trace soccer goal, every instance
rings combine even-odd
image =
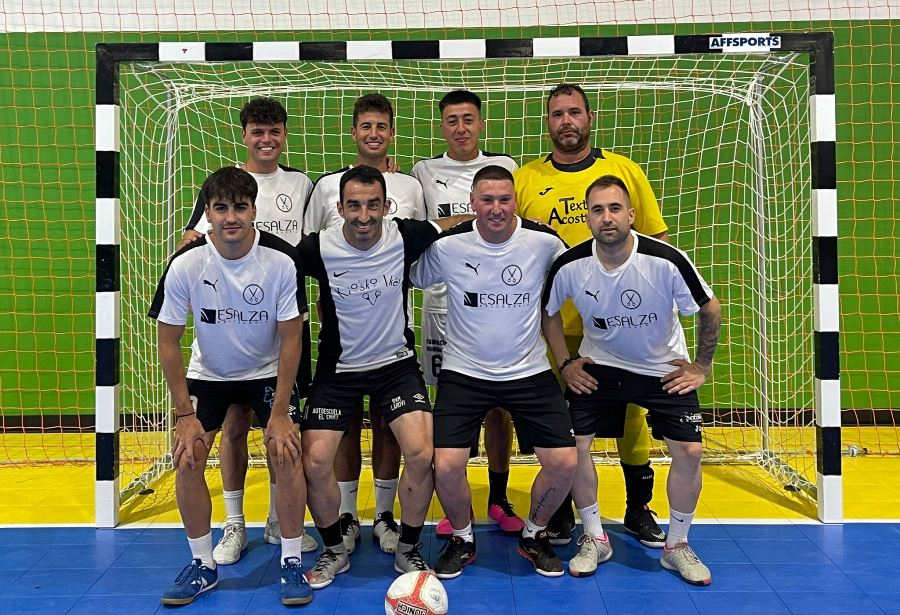
[[[637,37],[324,43],[213,43],[105,44],[97,45],[97,526],[116,525],[120,505],[170,468],[172,412],[155,349],[155,323],[145,316],[153,291],[193,206],[198,187],[210,171],[245,159],[237,113],[246,100],[264,95],[279,99],[289,112],[286,163],[315,177],[351,162],[356,154],[349,133],[353,100],[365,92],[379,91],[395,103],[396,136],[392,153],[403,169],[446,149],[437,127],[437,103],[448,90],[465,87],[483,96],[486,122],[483,149],[508,153],[521,164],[550,151],[543,121],[547,91],[563,81],[582,85],[596,113],[594,144],[630,157],[643,167],[657,195],[674,244],[688,252],[723,303],[723,329],[712,378],[700,393],[707,414],[706,462],[760,464],[787,488],[816,497],[821,520],[841,520],[834,83],[832,38],[830,33]],[[614,441],[596,440],[595,457],[600,463],[616,456]]]

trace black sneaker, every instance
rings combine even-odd
[[[451,536],[447,542],[441,554],[434,567],[435,574],[440,579],[449,579],[457,577],[461,575],[463,567],[475,561],[476,557],[476,550],[474,542],[467,542],[457,536]]]
[[[558,577],[563,575],[564,569],[561,560],[553,551],[547,530],[543,530],[534,538],[528,538],[520,536],[518,543],[518,550],[519,554],[531,561],[537,574],[548,577]]]
[[[654,517],[657,513],[645,506],[641,508],[632,508],[626,509],[624,520],[624,527],[627,533],[634,535],[640,543],[648,547],[655,548],[662,548],[665,546],[666,534],[657,523]]]
[[[574,508],[573,510],[571,497],[567,496],[563,501],[559,508],[553,514],[546,529],[551,544],[557,546],[566,545],[571,542],[572,531],[575,527]]]

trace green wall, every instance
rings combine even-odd
[[[97,42],[180,40],[316,40],[499,37],[498,31],[471,31],[236,33],[51,34],[43,33],[0,35],[0,83],[0,194],[6,214],[0,221],[0,409],[1,417],[93,413],[94,279],[94,212],[93,49]],[[504,31],[503,36],[610,35],[720,32],[833,30],[836,40],[842,327],[843,407],[868,415],[866,408],[900,408],[900,309],[898,305],[898,234],[896,169],[900,155],[900,119],[892,116],[894,101],[900,102],[900,82],[892,58],[899,47],[897,30],[891,22],[810,22],[804,23],[708,25],[553,28]],[[845,423],[856,420],[847,414]]]

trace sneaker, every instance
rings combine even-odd
[[[534,538],[527,538],[521,535],[518,542],[518,553],[533,563],[536,572],[542,576],[551,577],[558,577],[563,575],[564,568],[560,559],[555,553],[552,548],[548,532],[544,529]]]
[[[350,567],[349,557],[346,551],[336,552],[330,548],[326,548],[317,558],[316,563],[312,569],[306,573],[306,578],[310,586],[314,589],[320,589],[325,587],[332,583],[336,575],[347,571]]]
[[[307,604],[313,600],[313,593],[302,571],[300,559],[295,557],[289,557],[284,559],[281,570],[281,600],[283,605],[302,605]]]
[[[351,513],[345,513],[341,515],[339,520],[343,543],[348,555],[352,553],[355,549],[356,544],[360,539],[361,533],[359,521],[353,517]]]
[[[474,542],[467,542],[457,536],[451,536],[436,563],[434,569],[436,576],[440,579],[448,579],[455,578],[461,575],[463,567],[475,561],[476,557],[476,550]]]
[[[648,547],[655,548],[662,548],[665,546],[666,534],[657,523],[654,517],[657,513],[645,506],[640,508],[628,508],[625,513],[624,520],[624,527],[626,532],[636,537],[640,543]]]
[[[281,545],[280,521],[276,519],[267,518],[266,525],[264,531],[264,541],[270,544]],[[314,552],[318,550],[318,544],[314,537],[304,532],[301,536],[301,553]]]
[[[584,534],[579,538],[578,543],[580,546],[579,552],[569,561],[568,568],[570,575],[577,577],[581,577],[593,575],[596,571],[598,564],[607,561],[612,557],[613,551],[606,533],[604,532],[602,538],[595,538],[588,534]]]
[[[709,585],[711,581],[711,573],[689,546],[687,542],[681,542],[673,548],[664,547],[660,562],[663,567],[669,570],[677,571],[686,582],[696,585]]]
[[[444,539],[450,538],[453,534],[453,529],[449,519],[445,517],[438,523],[435,530],[437,537]],[[474,521],[474,511],[470,508],[470,519]]]
[[[551,518],[546,531],[551,544],[557,546],[566,545],[571,542],[571,536],[575,526],[574,511],[572,507],[571,497],[567,497]]]
[[[203,565],[200,559],[193,559],[191,563],[184,568],[175,580],[174,584],[165,591],[161,598],[162,604],[171,605],[185,605],[191,603],[198,595],[211,590],[217,586],[218,575],[216,569],[211,569]]]
[[[487,511],[487,516],[497,522],[502,532],[509,534],[520,534],[525,525],[524,521],[516,514],[512,505],[506,498],[495,502],[489,503]]]
[[[382,512],[376,519],[373,526],[373,538],[379,545],[382,551],[386,553],[395,553],[399,542],[399,528],[393,516],[392,512]]]
[[[246,528],[244,524],[236,523],[230,523],[225,526],[223,536],[218,542],[213,551],[213,558],[217,565],[228,565],[233,564],[239,560],[243,551],[247,550],[248,542]]]
[[[399,574],[416,571],[429,571],[429,567],[425,562],[420,553],[421,548],[423,547],[422,543],[417,543],[410,549],[402,552],[398,550],[395,555],[394,568]]]

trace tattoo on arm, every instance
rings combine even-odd
[[[709,304],[709,309],[702,309],[699,313],[699,323],[697,335],[697,345],[695,355],[694,363],[707,368],[711,367],[715,351],[718,343],[721,321],[721,308],[717,300],[713,299]]]

